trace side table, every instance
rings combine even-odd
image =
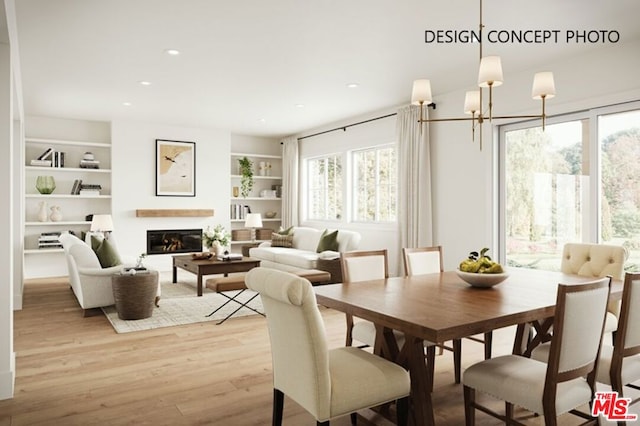
[[[246,244],[242,246],[242,255],[245,257],[249,257],[249,252],[251,248],[258,247],[260,243],[249,243],[251,244]]]
[[[158,289],[158,271],[137,271],[137,274],[126,274],[118,273],[112,276],[112,286],[116,310],[120,319],[129,320],[143,319],[151,316],[154,308],[154,304]]]
[[[343,279],[342,274],[340,258],[332,259],[326,259],[318,258],[316,264],[316,268],[320,270],[328,272],[332,275],[329,283],[341,283]]]

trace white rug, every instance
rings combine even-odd
[[[240,306],[237,302],[230,302],[210,317],[206,316],[226,302],[227,298],[204,287],[202,297],[197,297],[195,277],[192,282],[183,280],[174,285],[161,274],[160,279],[162,283],[162,295],[159,306],[154,308],[152,316],[146,319],[134,320],[122,320],[118,317],[115,306],[103,307],[103,312],[114,328],[117,333],[123,333],[202,322],[218,322]],[[226,321],[232,321],[234,317],[239,316],[256,315],[254,311],[243,307]],[[261,298],[257,297],[248,304],[255,309],[263,313]],[[245,301],[252,297],[255,293],[250,290],[246,290],[237,298],[241,301]],[[225,293],[230,296],[236,295],[237,290]]]

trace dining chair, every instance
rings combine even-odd
[[[596,380],[601,383],[610,385],[613,391],[617,391],[620,398],[624,397],[624,386],[640,391],[640,386],[633,383],[640,380],[640,273],[626,273],[624,281],[623,294],[618,322],[618,326],[613,347],[605,345],[601,348],[599,369]],[[617,425],[626,425],[625,421],[619,421]],[[639,400],[635,398],[634,403]]]
[[[405,272],[407,276],[444,272],[443,259],[443,253],[441,245],[431,247],[403,248],[403,257]],[[461,339],[453,339],[453,347],[442,344],[438,345],[441,353],[443,348],[453,352],[454,364],[454,377],[455,383],[460,383],[461,373],[461,359],[462,343]],[[485,359],[491,358],[492,344],[492,332],[484,333],[484,339],[471,336],[468,339],[484,344],[484,355]]]
[[[324,326],[312,286],[308,280],[287,272],[261,267],[250,270],[244,279],[248,288],[260,294],[266,315],[272,350],[273,380],[273,425],[282,425],[285,394],[315,417],[318,425],[329,425],[331,419],[350,414],[352,424],[356,424],[356,411],[396,401],[398,425],[406,425],[408,420],[408,398],[410,391],[410,380],[408,372],[401,366],[365,351],[352,347],[344,347],[328,350]]]
[[[586,243],[568,243],[564,245],[561,263],[561,272],[569,274],[598,278],[609,276],[617,280],[622,280],[624,273],[624,264],[628,256],[627,250],[621,246]],[[605,335],[612,334],[612,343],[615,339],[614,333],[618,326],[618,316],[620,308],[620,304],[616,301],[609,302],[607,317],[605,325]]]
[[[595,381],[612,278],[608,277],[577,285],[558,284],[553,327],[554,331],[549,348],[549,363],[517,355],[506,355],[479,362],[466,369],[463,376],[466,426],[475,425],[475,409],[479,410],[504,421],[508,425],[523,425],[513,417],[513,406],[517,405],[537,414],[543,414],[545,425],[557,425],[557,416],[569,412],[597,424],[597,419],[576,409],[593,401],[595,394]],[[477,391],[505,401],[505,415],[500,414],[480,404],[476,399]]]
[[[388,278],[388,258],[386,249],[380,250],[367,250],[343,252],[340,259],[343,279],[343,283],[347,283],[354,282]],[[359,342],[364,343],[364,347],[369,346],[373,347],[375,342],[376,331],[373,323],[365,320],[355,320],[351,314],[346,314],[346,346],[351,346],[354,339]],[[404,337],[399,333],[395,333],[398,340]]]

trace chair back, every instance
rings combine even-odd
[[[354,282],[378,279],[388,278],[388,266],[387,249],[382,250],[356,251],[346,252],[341,254],[341,262],[343,282]]]
[[[561,272],[569,274],[574,274],[589,277],[595,277],[602,278],[610,275],[613,279],[622,280],[624,271],[624,264],[627,258],[628,254],[627,250],[622,246],[582,243],[568,243],[564,245],[561,263]]]
[[[403,254],[405,273],[408,276],[443,272],[442,246],[434,246],[436,247],[403,248]]]
[[[562,284],[558,285],[556,308],[554,317],[553,336],[551,341],[545,388],[545,393],[552,391],[555,399],[556,384],[577,378],[587,376],[592,390],[595,382],[595,375],[609,296],[611,279],[608,277],[578,285],[566,285]]]
[[[331,383],[329,369],[328,347],[326,341],[324,325],[316,301],[315,294],[308,280],[286,272],[262,267],[258,267],[250,270],[246,275],[245,281],[248,288],[260,293],[266,316],[270,336],[272,355],[274,387],[289,396],[317,418],[328,418],[330,409]]]
[[[618,328],[615,338],[614,351],[613,358],[629,356],[640,353],[640,273],[627,273],[625,276],[623,293]]]

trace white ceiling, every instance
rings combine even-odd
[[[25,114],[97,120],[123,119],[167,124],[230,129],[233,133],[272,136],[292,134],[341,119],[408,103],[413,79],[430,77],[435,96],[455,89],[474,85],[478,61],[478,44],[425,44],[424,30],[478,29],[478,0],[56,0],[16,0],[16,6]],[[623,43],[640,38],[640,0],[485,0],[483,17],[486,30],[537,29],[561,30],[559,43],[533,44],[483,44],[485,54],[501,54],[506,79],[510,72],[535,68],[562,58],[608,45],[595,43],[566,43],[564,36],[567,30],[617,30]],[[180,49],[181,55],[173,57],[163,53],[168,48]],[[351,90],[345,85],[356,82],[360,87]],[[149,87],[138,84],[144,80],[152,83]]]

